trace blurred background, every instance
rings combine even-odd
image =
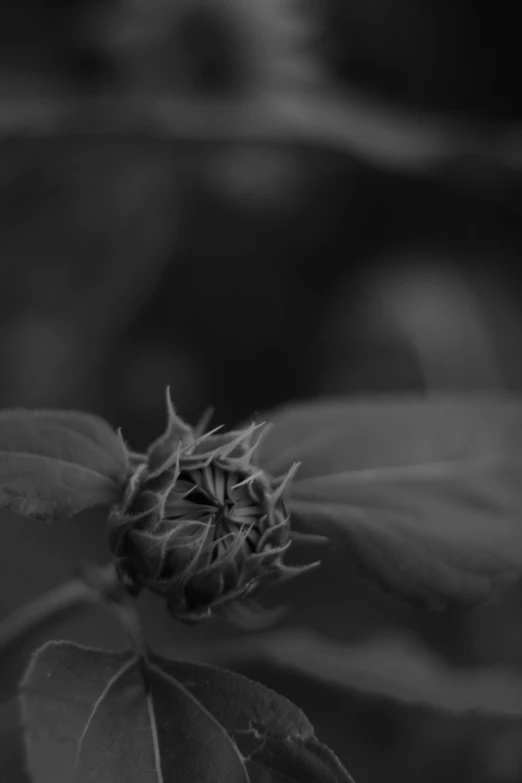
[[[522,103],[518,75],[522,61],[514,9],[467,0],[33,0],[1,1],[0,17],[0,407],[66,406],[94,411],[121,428],[134,448],[140,449],[164,427],[164,387],[168,384],[181,416],[193,422],[212,404],[215,422],[229,426],[290,399],[432,389],[521,391],[522,289],[518,274],[522,249]],[[358,781],[522,781],[522,726],[472,718],[456,718],[346,692],[273,668],[245,664],[244,671],[297,701]],[[325,552],[325,567],[278,591],[268,599],[290,606],[284,624],[314,629],[336,640],[358,641],[378,632],[408,632],[456,667],[489,664],[522,665],[521,589],[515,587],[494,604],[466,613],[430,615],[391,603],[352,576],[341,553]],[[106,560],[102,515],[90,513],[52,529],[3,513],[0,559],[0,617],[70,575],[76,562]],[[151,640],[169,652],[224,639],[233,632],[220,626],[188,628],[173,623],[154,598],[145,598],[145,619]],[[62,625],[50,635],[111,648],[126,642],[107,617],[91,616]],[[3,781],[23,781],[20,745],[10,730],[10,712],[0,710],[0,767]],[[27,654],[42,635],[0,665],[0,698],[8,701]]]

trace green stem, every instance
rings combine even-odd
[[[51,590],[21,607],[0,623],[0,652],[3,652],[15,642],[19,642],[30,633],[52,621],[54,622],[68,615],[88,606],[104,604],[104,596],[115,590],[118,586],[117,576],[112,565],[99,569],[99,586],[95,587],[81,578],[75,578]]]

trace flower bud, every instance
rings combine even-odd
[[[298,466],[294,465],[285,477],[276,480],[251,462],[266,425],[254,425],[219,435],[218,429],[205,433],[206,420],[193,430],[178,417],[167,394],[168,424],[165,433],[152,444],[145,456],[132,455],[135,468],[121,506],[113,512],[109,520],[109,543],[120,579],[128,589],[136,594],[144,587],[165,596],[170,613],[180,620],[195,621],[206,618],[234,602],[249,599],[262,583],[295,575],[318,565],[288,566],[282,560],[292,541],[292,533],[285,504],[286,490]]]

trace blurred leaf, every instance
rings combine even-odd
[[[100,783],[158,783],[176,780],[180,783],[277,783],[350,782],[350,778],[333,754],[315,739],[313,728],[303,713],[286,699],[243,676],[212,667],[166,660],[153,654],[147,667],[148,693],[144,689],[141,670],[134,655],[126,651],[117,653],[88,649],[66,642],[50,642],[37,652],[21,685],[21,699],[29,767],[35,783],[81,783],[95,779]]]
[[[479,667],[464,669],[450,668],[439,658],[406,637],[390,637],[376,638],[357,644],[339,643],[308,631],[293,629],[254,637],[245,637],[225,642],[215,651],[211,648],[208,654],[212,661],[241,661],[247,659],[267,659],[276,664],[349,690],[355,690],[412,704],[419,704],[458,714],[472,712],[500,718],[522,718],[522,674],[494,667]]]
[[[517,399],[433,396],[427,399],[382,397],[376,399],[297,404],[268,415],[275,424],[262,443],[257,459],[262,467],[278,476],[296,461],[303,461],[291,488],[290,511],[310,524],[342,533],[373,582],[414,601],[438,609],[455,602],[476,602],[490,598],[498,589],[518,577],[522,569],[522,405]]]
[[[102,418],[81,412],[44,410],[40,411],[17,409],[0,412],[0,506],[20,514],[45,521],[59,521],[70,518],[86,508],[100,504],[116,501],[121,493],[127,474],[127,454],[123,442]]]

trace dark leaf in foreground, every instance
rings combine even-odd
[[[305,630],[293,629],[279,632],[244,637],[223,642],[219,648],[209,650],[207,654],[209,660],[228,663],[248,660],[265,660],[306,675],[329,683],[334,686],[391,699],[410,704],[418,704],[456,714],[472,713],[501,718],[522,718],[522,673],[499,667],[475,667],[464,669],[452,668],[434,654],[410,638],[398,636],[378,637],[356,643],[338,642]]]
[[[477,602],[488,599],[522,573],[522,403],[516,399],[497,397],[458,397],[398,398],[382,396],[374,399],[300,404],[281,409],[268,417],[275,424],[260,446],[258,462],[266,471],[279,476],[296,460],[302,463],[291,488],[290,509],[295,516],[325,532],[341,532],[373,581],[412,600],[436,608],[459,602]]]
[[[22,718],[25,727],[28,764],[34,783],[85,783],[95,780],[99,783],[196,783],[348,783],[351,779],[330,750],[316,740],[311,725],[303,713],[286,699],[243,676],[210,666],[172,661],[152,655],[147,671],[150,691],[146,694],[140,669],[133,654],[127,652],[113,653],[85,648],[66,642],[50,642],[37,652],[21,685]]]
[[[0,412],[0,506],[20,514],[45,521],[59,521],[70,518],[88,507],[116,501],[121,494],[127,477],[127,453],[122,440],[103,419],[86,413],[55,410],[29,410],[17,409]]]

